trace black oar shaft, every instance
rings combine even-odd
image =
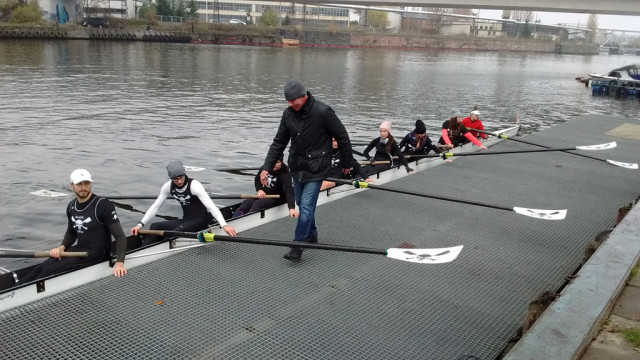
[[[511,137],[506,137],[507,140],[511,140],[517,142],[540,147],[546,149],[551,149],[551,147],[535,143],[520,139],[513,138]],[[574,147],[574,149],[564,150],[561,151],[563,152],[574,155],[583,157],[604,162],[608,162],[604,159],[602,159],[595,157],[583,154],[572,152],[570,151],[572,150],[576,150]],[[489,132],[478,130],[474,130],[485,134],[500,137],[500,134],[496,134]]]
[[[430,198],[447,201],[462,203],[466,204],[479,206],[496,209],[510,211],[514,210],[512,208],[495,205],[487,204],[474,201],[443,196],[423,193],[417,192],[394,188],[380,186],[378,185],[368,184],[367,187],[372,189],[404,194],[416,196]],[[346,184],[350,184],[356,186],[360,182],[348,180],[329,178],[326,180],[332,181],[338,183]]]
[[[213,199],[256,199],[259,197],[254,194],[208,194]],[[156,199],[158,196],[150,195],[119,195],[115,196],[104,196],[107,198],[112,200],[135,199]],[[279,199],[281,195],[266,195],[266,198]]]
[[[310,249],[329,250],[345,252],[364,253],[372,254],[387,255],[386,249],[380,249],[327,244],[309,243],[305,242],[289,241],[253,238],[235,236],[217,235],[213,235],[213,241],[218,241],[255,244],[277,246],[306,248]],[[192,238],[197,239],[199,234],[197,233],[170,231],[152,230],[140,230],[139,233],[145,235],[152,235],[176,237]],[[213,234],[203,234],[210,236]]]

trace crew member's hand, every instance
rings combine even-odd
[[[343,174],[346,175],[350,174],[352,170],[352,168],[348,168],[348,169],[343,168],[342,171]]]
[[[368,178],[364,180],[365,182],[370,183],[375,183],[375,180],[370,178]]]
[[[266,170],[262,170],[260,174],[260,181],[265,187],[267,184],[267,179],[268,171]]]
[[[61,259],[60,253],[65,251],[65,246],[63,245],[61,245],[57,247],[50,250],[50,257],[54,258]]]
[[[141,228],[140,226],[136,225],[135,227],[131,228],[131,234],[134,235],[138,235],[138,233]]]
[[[445,147],[446,149],[450,149],[454,148],[453,144],[446,144]]]
[[[234,228],[228,225],[225,225],[222,229],[230,236],[237,236],[236,232]]]
[[[487,147],[483,145],[482,144],[479,148],[481,149],[479,150],[487,150]]]
[[[262,199],[265,198],[266,198],[266,194],[263,190],[259,190],[257,193],[258,198]]]
[[[409,167],[406,168],[407,173],[411,175],[412,174],[416,174],[416,171],[413,169]]]
[[[124,266],[123,262],[116,262],[113,269],[114,276],[119,277],[126,275],[127,271]]]
[[[299,211],[294,208],[295,209],[289,209],[289,213],[290,217],[295,218],[297,218],[299,215]]]

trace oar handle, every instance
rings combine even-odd
[[[0,258],[39,258],[50,257],[50,252],[41,250],[36,251],[14,250],[0,250]],[[88,257],[88,252],[61,252],[60,255],[62,257]]]
[[[240,198],[243,199],[257,199],[259,198],[258,195],[252,194],[241,194]],[[280,195],[267,195],[263,198],[274,199],[279,199],[280,197]]]

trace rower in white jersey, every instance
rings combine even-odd
[[[169,196],[175,199],[181,204],[184,218],[151,223],[150,230],[166,230],[184,232],[195,232],[208,228],[208,214],[211,214],[226,233],[231,236],[236,236],[235,229],[227,224],[221,212],[213,202],[200,182],[187,176],[186,171],[182,163],[178,161],[172,161],[167,165],[167,170],[170,180],[163,185],[157,199],[147,211],[141,221],[131,229],[132,235],[138,235],[138,231],[153,218]],[[146,235],[141,244],[146,245],[163,240],[161,236],[152,236]]]

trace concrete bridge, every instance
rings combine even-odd
[[[492,9],[496,9],[500,10],[504,9],[546,12],[557,12],[588,13],[608,15],[623,15],[640,16],[640,0],[445,0],[332,0],[327,2],[342,4],[371,5],[426,7],[455,8]],[[297,3],[317,4],[319,1],[307,0],[298,0]]]

